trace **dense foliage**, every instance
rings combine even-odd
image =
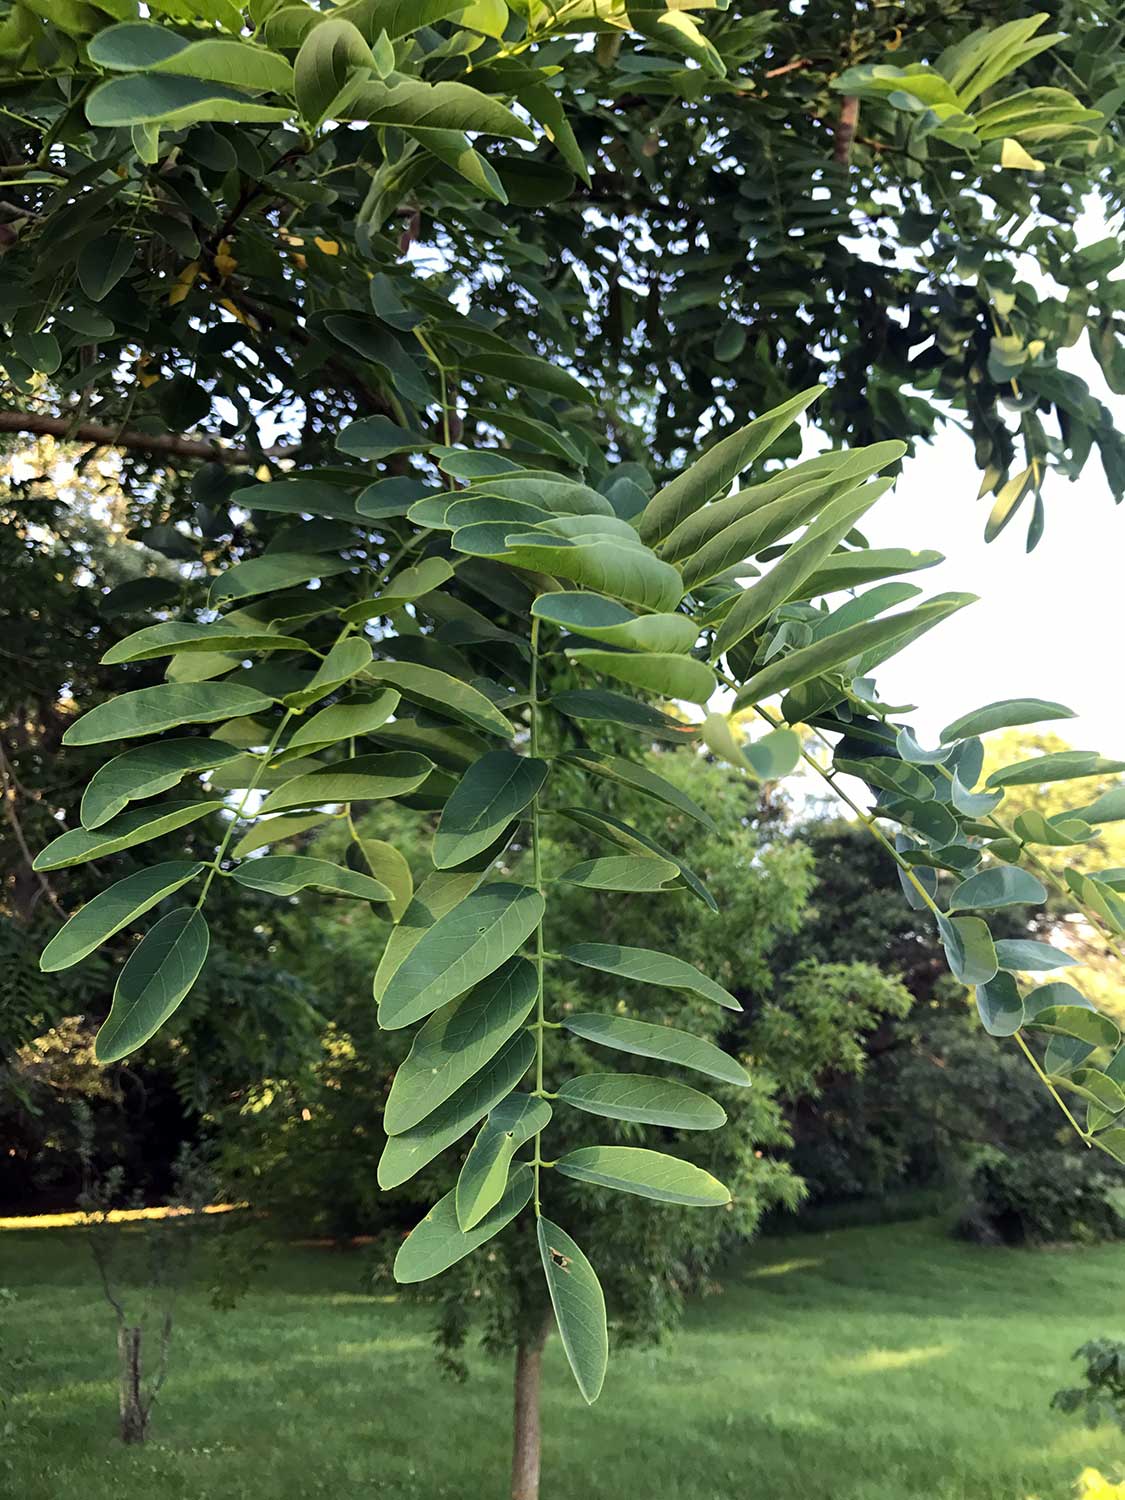
[[[3,360],[11,403],[0,428],[120,446],[140,540],[169,564],[109,591],[77,634],[97,684],[39,708],[75,759],[79,818],[19,870],[22,884],[93,864],[97,882],[41,955],[43,972],[64,974],[151,913],[154,920],[121,969],[95,1054],[105,1064],[131,1056],[218,973],[211,942],[233,908],[268,943],[268,903],[311,890],[386,910],[393,925],[373,976],[380,1027],[409,1042],[382,1104],[378,1186],[441,1189],[442,1153],[480,1126],[456,1178],[399,1248],[394,1274],[410,1285],[452,1268],[522,1290],[539,1255],[534,1303],[518,1293],[517,1340],[549,1302],[582,1395],[597,1398],[608,1358],[605,1297],[578,1230],[627,1306],[650,1266],[712,1255],[721,1232],[687,1226],[689,1207],[755,1223],[753,1143],[781,1138],[768,1096],[717,1042],[741,1007],[714,941],[696,965],[675,930],[650,948],[611,928],[605,903],[651,897],[719,912],[712,873],[685,858],[686,826],[715,821],[678,783],[621,744],[705,747],[757,783],[806,766],[830,784],[896,864],[906,901],[932,919],[952,975],[973,990],[984,1029],[1015,1042],[1084,1142],[1125,1161],[1125,1055],[1116,1023],[1070,982],[1037,980],[1075,962],[1050,944],[1002,935],[1006,909],[1046,904],[1049,881],[1115,950],[1125,933],[1121,870],[1049,864],[1036,850],[1080,848],[1125,811],[1122,785],[1052,816],[1003,808],[1010,788],[1119,771],[1090,751],[983,770],[982,734],[1070,716],[1064,705],[1021,698],[966,712],[927,750],[878,696],[876,668],[972,599],[956,593],[918,602],[912,575],[938,554],[868,546],[859,528],[914,438],[951,405],[975,436],[998,531],[1032,492],[1031,545],[1044,526],[1038,487],[1048,466],[1076,475],[1094,440],[1119,491],[1119,441],[1102,407],[1054,360],[1088,326],[1116,380],[1114,252],[1068,256],[1083,193],[1111,194],[1118,152],[1109,36],[1087,27],[1077,48],[1030,15],[974,30],[975,8],[908,11],[894,31],[810,5],[796,23],[709,6],[355,1],[331,11],[273,0],[174,0],[140,20],[130,1],[42,8],[19,1],[4,12]],[[855,1038],[895,1001],[842,975],[817,993],[797,968],[786,991],[751,1020],[747,1049],[777,1058],[777,1087],[808,1091],[816,1077],[790,1029],[855,1070]],[[372,802],[435,821],[424,869],[358,816]],[[1011,271],[1011,226],[1040,215],[1020,244],[1068,290],[1042,302]],[[611,1191],[648,1201],[601,1244],[582,1227]],[[852,444],[794,465],[806,411]],[[290,840],[327,826],[347,834],[338,858],[291,852]],[[156,840],[159,859],[102,877],[95,866]],[[636,983],[674,998],[632,1017],[621,994]],[[651,1069],[649,1059],[700,1075],[707,1093]],[[572,864],[558,829],[577,829],[593,846]],[[755,741],[711,700],[770,727]],[[517,1220],[502,1257],[471,1255]],[[148,620],[121,639],[105,611]],[[859,778],[874,799],[865,809],[838,777]],[[584,971],[599,1010],[573,1008]],[[875,262],[846,244],[862,221]],[[613,811],[621,786],[639,802],[628,820]],[[223,1069],[197,1039],[199,1072]],[[611,1072],[606,1051],[643,1059]],[[625,327],[642,284],[645,318]],[[670,1205],[658,1237],[649,1203]]]

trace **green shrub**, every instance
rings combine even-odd
[[[1093,1155],[1058,1149],[1023,1156],[991,1151],[977,1166],[971,1178],[969,1204],[958,1226],[961,1234],[982,1244],[1032,1245],[1068,1241],[1088,1244],[1125,1236],[1125,1221],[1114,1204],[1115,1182]]]

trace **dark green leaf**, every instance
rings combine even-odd
[[[565,883],[589,887],[594,889],[645,892],[657,891],[679,878],[679,870],[676,865],[659,857],[628,855],[619,857],[597,858],[582,862],[564,871],[557,879]]]
[[[485,1066],[523,1023],[535,1004],[537,993],[537,971],[527,960],[515,957],[467,993],[437,1010],[418,1031],[408,1057],[396,1072],[385,1107],[383,1128],[393,1136],[416,1126]]]
[[[1077,960],[1067,953],[1047,943],[1023,939],[1003,939],[996,941],[995,946],[998,962],[1001,969],[1016,972],[1041,972],[1077,964]]]
[[[375,681],[388,684],[412,701],[420,703],[443,716],[461,720],[484,732],[510,739],[514,733],[512,723],[478,690],[445,672],[411,662],[390,662],[380,661],[373,664],[364,675]]]
[[[191,823],[223,806],[222,800],[211,800],[160,804],[127,810],[95,830],[82,827],[69,830],[54,840],[35,859],[33,869],[52,870],[73,866],[136,846]]]
[[[83,793],[80,814],[83,826],[88,829],[99,828],[125,808],[130,801],[153,796],[178,784],[185,775],[211,769],[237,758],[240,753],[237,747],[210,738],[180,738],[160,741],[136,747],[110,760],[97,771]]]
[[[1000,970],[989,982],[976,986],[976,1001],[979,1015],[985,1030],[991,1035],[1001,1037],[1012,1035],[1019,1030],[1024,1018],[1023,1002],[1018,986],[1010,973]]]
[[[489,752],[468,769],[445,805],[433,840],[433,864],[439,869],[455,867],[469,859],[494,842],[499,833],[518,817],[533,800],[546,780],[549,768],[545,761],[503,750]]]
[[[1026,724],[1074,717],[1073,711],[1060,704],[1036,699],[1009,699],[996,702],[971,712],[952,722],[943,729],[941,735],[942,743],[968,738],[1001,729]]]
[[[390,900],[392,893],[386,886],[371,877],[322,859],[302,856],[268,855],[245,862],[232,872],[234,879],[241,885],[279,895],[291,895],[308,888],[330,894],[382,902]]]
[[[259,810],[262,814],[296,807],[385,799],[404,796],[420,787],[433,770],[433,762],[424,756],[408,751],[363,756],[334,763],[291,779],[270,793]]]
[[[398,1029],[427,1015],[480,982],[514,955],[542,918],[544,904],[541,895],[532,888],[496,882],[472,892],[425,930],[390,978],[381,994],[379,1018],[384,1029]]]
[[[69,727],[62,739],[65,745],[85,745],[139,737],[194,722],[209,722],[255,714],[271,708],[272,700],[258,691],[228,682],[194,684],[162,684],[125,693],[95,706]]]
[[[123,967],[116,986],[110,1013],[95,1039],[95,1056],[102,1065],[117,1061],[140,1047],[160,1028],[187,995],[203,967],[209,947],[209,931],[201,911],[183,907],[167,914],[150,929]]]
[[[40,969],[45,972],[53,972],[70,967],[81,960],[129,923],[202,872],[205,865],[186,861],[169,861],[130,875],[95,896],[76,912],[48,944],[40,958]]]
[[[998,972],[998,963],[990,932],[984,920],[973,917],[949,917],[937,912],[936,917],[949,966],[955,978],[965,985],[987,984]]]
[[[380,1187],[387,1189],[401,1185],[467,1132],[515,1088],[535,1057],[535,1044],[528,1031],[520,1031],[510,1038],[488,1064],[417,1126],[389,1138],[379,1161],[377,1179]]]
[[[949,911],[984,909],[1024,904],[1042,904],[1047,898],[1046,888],[1033,874],[1017,867],[1001,866],[980,871],[970,876],[954,889],[949,902]]]

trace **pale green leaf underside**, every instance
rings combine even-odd
[[[750,1077],[740,1063],[712,1043],[685,1031],[619,1016],[593,1012],[582,1012],[567,1015],[563,1023],[567,1030],[591,1042],[636,1055],[653,1058],[697,1071],[726,1083],[741,1087],[750,1085]]]
[[[692,965],[677,957],[652,950],[608,944],[581,943],[568,946],[562,955],[571,961],[643,983],[692,991],[728,1009],[739,1011],[743,1008],[735,997]]]
[[[516,1152],[548,1124],[552,1117],[551,1107],[545,1100],[526,1094],[512,1094],[494,1107],[482,1125],[459,1174],[455,1190],[455,1201],[458,1223],[465,1230],[471,1229],[501,1201],[507,1185],[510,1167]]]
[[[692,1164],[662,1153],[642,1148],[607,1146],[595,1146],[571,1151],[557,1161],[556,1168],[561,1174],[579,1181],[633,1194],[660,1202],[698,1207],[721,1207],[732,1201],[729,1190],[709,1173]]]
[[[522,1165],[512,1173],[501,1201],[470,1231],[463,1231],[458,1224],[455,1206],[455,1190],[451,1190],[432,1208],[409,1235],[398,1251],[394,1264],[394,1278],[400,1284],[412,1284],[432,1278],[456,1263],[499,1233],[530,1201],[535,1183],[530,1166]]]
[[[716,1129],[726,1122],[726,1113],[717,1102],[687,1085],[645,1074],[608,1073],[582,1075],[565,1081],[557,1090],[558,1099],[586,1112],[616,1119],[680,1129]]]
[[[608,1336],[604,1295],[592,1266],[580,1248],[566,1232],[544,1216],[537,1221],[538,1244],[561,1342],[580,1390],[587,1403],[592,1404],[600,1394],[608,1361]]]

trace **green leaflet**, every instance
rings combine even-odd
[[[689,890],[713,911],[718,911],[717,904],[704,884],[691,868],[665,847],[626,823],[610,815],[579,808],[560,808],[558,813],[577,825],[597,834],[631,854],[643,856],[653,855],[674,865]]]
[[[70,967],[85,957],[135,918],[181,887],[204,870],[204,864],[185,861],[169,861],[138,872],[121,880],[95,896],[75,913],[47,945],[40,958],[40,970],[52,973]]]
[[[506,845],[509,835],[506,829],[497,844],[457,870],[445,871],[432,870],[423,877],[402,917],[389,938],[376,972],[373,989],[376,1001],[380,1002],[391,977],[425,932],[480,885],[491,871],[495,860]]]
[[[549,768],[547,762],[505,750],[487,752],[467,770],[445,805],[433,840],[433,863],[437,869],[451,868],[463,863],[493,843],[500,832],[516,819],[533,800],[546,780]]]
[[[1043,942],[1021,939],[996,940],[995,947],[1000,969],[1016,972],[1041,972],[1077,964],[1078,960],[1062,950]]]
[[[771,445],[775,440],[823,391],[825,387],[817,386],[803,392],[718,442],[684,472],[653,496],[639,518],[638,528],[642,541],[652,544],[667,536],[688,516],[699,510],[709,500],[725,492],[738,474]]]
[[[758,627],[782,604],[793,597],[803,597],[802,585],[889,486],[890,481],[876,481],[851,494],[846,494],[830,504],[820,516],[774,565],[767,574],[740,595],[716,632],[712,655],[719,658]],[[738,695],[741,700],[750,684]],[[839,642],[840,636],[828,638]]]
[[[378,595],[342,609],[339,616],[346,621],[358,624],[383,615],[436,589],[453,576],[453,568],[445,558],[431,557],[414,566],[404,569],[395,575]]]
[[[110,26],[97,33],[89,43],[89,58],[100,67],[113,71],[164,73],[238,86],[249,90],[284,93],[292,86],[293,70],[284,57],[248,42],[216,37],[190,42],[162,24],[132,21]]]
[[[151,928],[128,959],[118,978],[109,1015],[95,1038],[95,1056],[102,1065],[114,1062],[134,1051],[156,1033],[190,991],[206,960],[209,944],[209,931],[201,911],[184,907],[166,914]]]
[[[454,82],[428,83],[396,74],[394,84],[371,81],[362,87],[346,111],[346,118],[383,126],[397,126],[405,129],[462,131],[499,136],[533,142],[534,135],[527,125],[497,100],[467,85]],[[521,368],[513,372],[512,383],[559,391],[573,399],[572,387],[583,390],[571,376],[565,386],[560,379],[552,385],[542,385],[535,371],[530,374],[522,366],[541,366],[547,362],[525,357],[512,356],[513,363],[520,357]],[[474,360],[472,368],[486,374],[490,371]]]
[[[274,845],[308,830],[334,820],[338,815],[321,811],[311,813],[269,818],[257,822],[235,843],[230,852],[233,858],[239,859],[260,848]]]
[[[363,81],[377,71],[376,61],[361,32],[350,21],[330,16],[310,30],[300,46],[294,67],[293,91],[302,116],[314,129],[330,118],[339,118],[340,112],[350,106]]]
[[[581,1249],[565,1231],[544,1216],[537,1220],[538,1244],[561,1342],[581,1393],[589,1405],[600,1395],[608,1360],[608,1338],[604,1297],[593,1268]]]
[[[592,750],[567,751],[559,757],[564,763],[575,765],[587,773],[635,788],[656,800],[685,814],[713,831],[715,825],[709,816],[689,797],[678,788],[646,767],[630,760]]]
[[[949,902],[949,911],[983,909],[1023,904],[1043,904],[1047,898],[1046,888],[1033,874],[1018,867],[1000,866],[980,871],[970,876],[954,889]]]
[[[710,698],[716,686],[715,674],[705,663],[693,657],[660,653],[643,654],[589,649],[574,649],[567,652],[571,659],[596,671],[665,697],[703,704]]]
[[[171,803],[136,808],[123,812],[94,831],[81,827],[69,830],[51,842],[36,858],[33,865],[34,870],[51,870],[69,867],[112,854],[151,840],[197,820],[221,808],[224,804],[218,800]]]
[[[217,576],[211,585],[210,601],[213,606],[236,599],[249,598],[336,575],[349,570],[356,565],[350,561],[321,554],[290,552],[269,553],[238,563]]]
[[[391,798],[405,796],[419,787],[435,767],[427,757],[409,752],[391,752],[357,757],[331,764],[291,779],[270,793],[259,810],[263,814],[296,807]]]
[[[532,605],[531,614],[571,632],[627,649],[672,654],[684,654],[691,650],[699,635],[698,628],[687,615],[676,613],[653,614],[637,616],[617,601],[594,593],[560,591],[539,596]]]
[[[170,621],[147,627],[135,632],[109,649],[101,658],[103,665],[113,665],[187,653],[236,652],[240,653],[280,650],[307,650],[307,643],[298,638],[262,631],[243,629],[221,622],[210,624]]]
[[[435,1204],[402,1244],[394,1262],[394,1279],[400,1284],[410,1284],[429,1279],[452,1266],[500,1232],[529,1202],[535,1186],[531,1166],[521,1165],[511,1174],[501,1201],[469,1231],[462,1230],[457,1220],[454,1188]]]
[[[63,737],[64,745],[86,745],[139,737],[194,722],[210,722],[260,713],[272,706],[272,700],[256,690],[227,682],[206,682],[193,684],[162,684],[125,693],[95,706],[69,727]]]
[[[367,640],[359,637],[350,637],[337,642],[330,650],[307,685],[283,696],[282,701],[285,707],[299,711],[335,691],[370,664],[372,657],[371,646]]]
[[[653,737],[676,740],[688,739],[698,733],[698,726],[674,718],[640,701],[610,691],[597,690],[567,690],[554,694],[550,701],[552,706],[569,717],[579,720],[600,720],[639,730]]]
[[[353,698],[320,710],[300,725],[287,742],[285,755],[289,756],[298,749],[311,754],[352,737],[361,737],[382,727],[396,710],[401,696],[394,690],[388,689],[377,693],[368,701]]]
[[[95,127],[135,127],[145,125],[163,125],[174,129],[203,121],[226,122],[278,122],[290,119],[291,107],[279,108],[260,104],[243,92],[221,84],[172,75],[137,73],[108,80],[96,86],[86,99],[86,118]]]
[[[951,972],[958,981],[966,985],[984,985],[994,977],[998,969],[996,953],[988,927],[981,918],[960,916],[950,917],[938,912],[936,919]]]
[[[550,1122],[552,1115],[551,1107],[545,1100],[517,1093],[501,1101],[490,1113],[481,1127],[460,1172],[455,1190],[455,1204],[458,1223],[463,1230],[470,1230],[501,1202],[507,1186],[510,1166],[516,1152]]]
[[[619,857],[597,858],[582,862],[564,871],[557,879],[562,882],[597,889],[642,892],[658,891],[679,878],[679,868],[671,862],[658,857],[628,855]]]
[[[660,1202],[698,1207],[722,1207],[731,1201],[730,1191],[709,1173],[694,1165],[663,1153],[641,1148],[609,1146],[594,1146],[570,1151],[556,1162],[556,1170],[563,1175],[579,1181],[633,1194]]]
[[[752,486],[713,501],[684,520],[661,542],[660,553],[670,562],[692,559],[684,567],[686,579],[690,567],[695,583],[703,576],[694,570],[705,567],[710,578],[710,545],[722,538],[724,564],[744,558],[776,542],[844,492],[852,490],[905,453],[905,445],[896,441],[879,443],[864,448],[825,453],[797,465]]]
[[[1106,775],[1125,770],[1125,762],[1104,759],[1096,752],[1064,751],[1039,756],[998,769],[990,774],[986,784],[990,787],[1005,787],[1023,785],[1037,785],[1095,775]]]
[[[1125,820],[1125,785],[1119,785],[1108,790],[1097,798],[1094,802],[1067,814],[1068,818],[1080,819],[1090,824],[1102,824],[1108,822]]]
[[[647,1074],[608,1073],[583,1075],[565,1081],[557,1090],[558,1099],[586,1112],[616,1119],[680,1129],[716,1129],[726,1122],[726,1113],[718,1103],[694,1089],[682,1084]]]
[[[268,855],[248,861],[237,867],[231,874],[240,885],[278,895],[291,895],[308,888],[331,894],[375,901],[390,901],[392,893],[385,885],[370,877],[322,859],[302,856]]]
[[[668,988],[689,990],[730,1010],[741,1011],[743,1006],[731,994],[690,964],[674,956],[653,950],[607,944],[582,943],[571,945],[563,950],[563,957],[580,964],[643,983],[660,985]]]
[[[558,477],[517,476],[490,479],[473,488],[474,495],[490,495],[514,499],[558,515],[601,515],[609,517],[614,514],[613,507],[606,498],[588,486]]]
[[[443,1150],[460,1138],[515,1088],[535,1057],[535,1044],[528,1031],[519,1031],[511,1038],[488,1064],[420,1124],[408,1131],[389,1137],[378,1164],[378,1184],[385,1189],[398,1186],[412,1177]]]
[[[1020,1029],[1024,1018],[1023,1000],[1018,986],[1012,975],[1001,969],[992,979],[976,987],[976,1002],[981,1021],[986,1031],[993,1036],[1002,1037],[1011,1035]]]
[[[130,801],[149,797],[174,787],[187,774],[211,769],[240,756],[238,748],[218,740],[203,738],[182,738],[159,741],[134,748],[110,760],[96,772],[83,793],[80,815],[84,829],[98,829],[125,808]]]
[[[1027,997],[1025,1008],[1028,1018],[1025,1025],[1029,1029],[1072,1038],[1095,1047],[1102,1046],[1115,1048],[1120,1043],[1120,1031],[1113,1019],[1083,1004],[1053,1004],[1038,1009],[1039,997],[1046,991],[1053,991],[1055,986],[1044,986]],[[1060,986],[1065,990],[1070,990],[1071,986]]]
[[[683,597],[684,589],[679,572],[642,545],[609,536],[587,541],[576,541],[528,532],[518,532],[508,537],[505,555],[514,565],[569,579],[582,586],[658,613],[672,612]]]
[[[429,1014],[491,974],[517,951],[543,916],[543,898],[532,888],[495,882],[471,893],[428,928],[391,975],[381,995],[379,1018],[384,1029],[398,1029]]]
[[[459,719],[486,733],[511,740],[514,730],[508,719],[477,689],[444,672],[411,662],[393,662],[379,661],[368,667],[365,677],[396,689],[405,697],[429,708],[443,717]]]
[[[961,594],[951,598],[933,598],[899,614],[859,622],[774,659],[748,679],[735,695],[735,709],[772,696],[838,667],[867,651],[892,642],[917,627],[929,628],[971,603],[973,595]]]
[[[1044,721],[1071,718],[1075,716],[1073,711],[1060,704],[1038,699],[1010,699],[999,701],[975,710],[952,722],[943,729],[940,737],[943,744],[954,740],[965,739],[1000,729]]]
[[[932,550],[915,551],[901,548],[865,548],[834,554],[826,559],[804,585],[806,596],[810,598],[875,582],[883,578],[930,568],[945,560],[942,554]]]
[[[682,1066],[738,1087],[750,1086],[750,1078],[741,1064],[710,1042],[678,1029],[613,1015],[591,1012],[581,1012],[565,1016],[563,1024],[567,1030],[596,1044]]]
[[[408,862],[403,854],[394,846],[386,841],[364,838],[360,838],[353,847],[358,847],[360,856],[373,878],[390,892],[387,914],[393,922],[399,922],[409,905],[413,895],[413,876]]]
[[[389,1135],[399,1134],[419,1124],[488,1063],[528,1017],[537,999],[537,975],[533,964],[516,956],[464,995],[435,1011],[418,1031],[408,1057],[395,1073],[384,1111],[384,1128]]]
[[[1087,822],[1076,816],[1062,815],[1048,819],[1036,810],[1030,809],[1016,816],[1013,826],[1018,837],[1027,843],[1056,847],[1067,847],[1088,842],[1094,837],[1095,831]]]

